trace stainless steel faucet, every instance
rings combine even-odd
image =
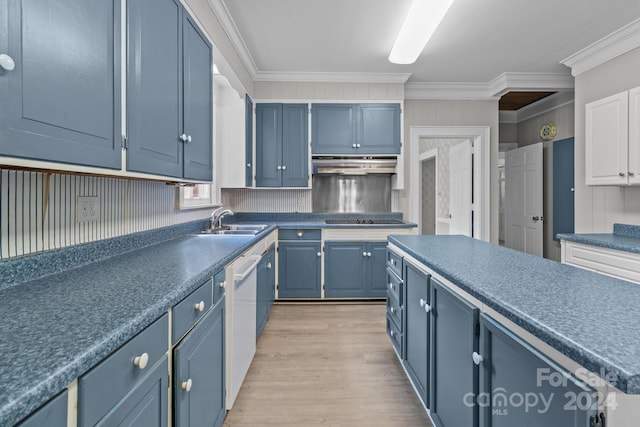
[[[222,219],[226,216],[231,216],[235,214],[229,209],[225,209],[221,207],[212,212],[210,216],[210,229],[220,228],[222,225]]]

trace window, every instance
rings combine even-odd
[[[176,208],[181,210],[216,206],[214,194],[214,189],[212,184],[195,184],[188,186],[181,186],[176,189]]]

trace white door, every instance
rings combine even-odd
[[[505,165],[506,173],[505,220],[505,243],[507,247],[542,257],[543,251],[543,143],[537,143],[526,147],[507,151]]]
[[[449,234],[460,234],[473,237],[472,232],[472,148],[471,141],[466,141],[450,148],[450,178],[449,203],[451,219],[450,218]]]

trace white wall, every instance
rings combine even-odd
[[[577,76],[575,82],[575,182],[576,186],[575,199],[575,229],[577,233],[594,233],[603,232],[610,233],[614,223],[623,223],[640,225],[640,187],[599,187],[585,185],[585,105],[595,100],[636,87],[640,86],[640,47],[625,54]]]
[[[517,141],[520,148],[541,141],[539,133],[542,126],[548,123],[554,123],[557,127],[557,134],[554,140],[561,140],[574,136],[574,103],[572,102],[517,123]],[[545,141],[543,145],[543,200],[544,206],[543,215],[545,219],[543,226],[543,256],[549,259],[560,261],[561,257],[560,248],[560,243],[553,240],[553,141]]]
[[[405,161],[404,169],[405,173],[405,190],[400,191],[399,208],[406,216],[409,211],[409,205],[407,197],[410,193],[410,168],[417,161],[408,157],[410,150],[408,138],[411,126],[489,126],[491,150],[490,157],[490,169],[491,195],[490,199],[491,223],[491,242],[498,243],[498,178],[497,174],[498,144],[498,101],[443,101],[405,100],[404,127],[405,139],[404,143]]]

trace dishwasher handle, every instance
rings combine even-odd
[[[244,280],[250,273],[254,270],[261,259],[261,255],[254,255],[247,257],[247,259],[240,267],[244,267],[243,271],[239,272],[234,268],[234,275],[233,277],[236,282]]]

